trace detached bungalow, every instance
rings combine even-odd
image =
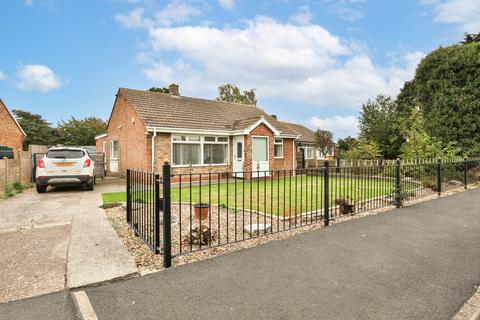
[[[18,156],[18,151],[21,151],[23,149],[23,145],[26,134],[20,126],[14,117],[0,98],[0,146],[5,146],[12,149],[16,159]]]
[[[323,154],[322,151],[315,147],[315,132],[308,128],[302,125],[285,121],[281,121],[282,123],[298,133],[299,137],[296,144],[296,159],[297,169],[313,168],[316,167],[316,162],[322,160],[331,160],[335,158],[335,147],[330,148],[327,154]]]
[[[178,85],[170,85],[168,94],[122,88],[118,90],[105,134],[96,137],[96,147],[98,152],[105,152],[107,174],[125,176],[127,168],[140,168],[146,170],[161,171],[162,164],[167,160],[172,166],[173,173],[195,173],[235,171],[235,172],[252,171],[255,178],[255,171],[282,170],[296,169],[295,150],[296,140],[300,135],[290,126],[267,114],[261,109],[255,106],[180,96]],[[241,178],[241,172],[236,176]]]

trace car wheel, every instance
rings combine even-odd
[[[37,193],[45,193],[47,189],[47,186],[38,185],[37,183],[36,187]]]
[[[92,181],[86,185],[86,189],[89,191],[95,190],[94,189],[94,181],[92,178]]]

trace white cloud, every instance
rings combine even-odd
[[[144,9],[142,8],[135,8],[127,14],[116,14],[115,18],[123,27],[128,28],[139,28],[145,26],[146,26],[146,21],[144,21],[143,17]]]
[[[233,0],[218,0],[219,5],[223,8],[227,10],[232,10],[235,5],[235,1]]]
[[[343,138],[349,136],[356,136],[358,133],[358,121],[357,117],[353,116],[335,116],[326,118],[312,117],[307,121],[307,125],[311,127],[315,130],[317,129],[328,130],[333,132],[335,138]]]
[[[32,6],[33,4],[33,0],[25,0],[24,3],[24,5],[28,6]]]
[[[313,17],[308,5],[306,5],[299,8],[298,13],[289,17],[289,21],[290,21],[295,24],[302,25],[306,25],[310,24]]]
[[[62,84],[58,77],[49,67],[42,65],[25,65],[19,67],[17,72],[18,80],[17,87],[22,90],[27,91],[38,91],[47,92],[51,90],[59,88]]]
[[[433,11],[435,16],[434,20],[437,22],[453,24],[458,25],[462,32],[477,33],[480,29],[480,0],[421,0],[420,2],[425,5],[433,6]]]
[[[340,18],[344,20],[350,21],[354,21],[359,19],[363,17],[363,13],[361,8],[361,4],[364,3],[364,0],[337,0],[333,1],[329,0],[322,0],[322,2],[328,4],[328,8],[330,13],[336,14]]]
[[[0,81],[3,80],[5,80],[7,77],[7,75],[3,72],[0,70]]]
[[[259,98],[279,98],[309,103],[323,108],[346,107],[357,111],[362,103],[380,93],[396,95],[405,81],[411,79],[417,62],[421,53],[410,53],[403,57],[401,62],[387,68],[383,68],[374,64],[368,55],[356,43],[348,43],[335,36],[319,25],[301,26],[281,23],[269,18],[262,17],[247,22],[244,28],[220,28],[201,26],[188,26],[172,28],[151,28],[149,33],[152,50],[150,56],[156,63],[145,66],[143,72],[150,80],[164,84],[172,81],[180,84],[190,94],[215,94],[219,83],[233,83],[243,88],[256,88]],[[162,59],[165,53],[176,53],[179,57],[177,62],[169,65]]]
[[[167,4],[162,10],[156,10],[150,9],[146,12],[143,8],[139,7],[132,10],[126,14],[122,13],[117,14],[115,18],[121,25],[127,28],[158,27],[158,26],[169,27],[175,24],[179,24],[187,22],[193,17],[201,14],[201,11],[197,8],[189,5],[179,0],[175,0]]]

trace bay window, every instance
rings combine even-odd
[[[180,166],[197,165],[222,164],[227,164],[228,160],[228,137],[204,136],[176,135],[172,135],[172,164]]]
[[[283,139],[280,138],[276,138],[274,141],[274,158],[283,158]]]

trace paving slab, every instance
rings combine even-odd
[[[104,214],[104,210],[98,207],[102,204],[101,194],[105,189],[112,190],[106,186],[98,185],[95,192],[88,192],[83,194],[79,204],[78,211],[74,215],[72,226],[71,237],[68,253],[67,278],[67,286],[70,288],[76,288],[85,286],[90,284],[128,277],[138,274],[138,270],[132,257],[126,249]]]
[[[65,285],[66,255],[68,246],[70,231],[70,225],[65,225],[46,228],[15,231],[13,232],[0,233],[0,303],[27,297],[44,294],[56,291],[63,290]]]
[[[85,289],[99,319],[273,319],[450,319],[475,290],[480,281],[480,190],[477,189],[372,216],[341,223],[322,229],[195,263],[185,265],[142,277],[92,288]]]

